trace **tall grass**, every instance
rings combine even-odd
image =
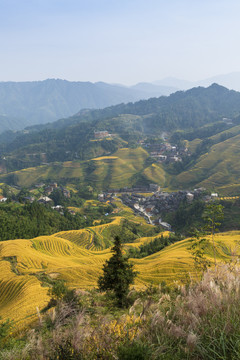
[[[74,302],[70,299],[58,303],[57,307],[46,314],[39,316],[39,324],[29,332],[25,345],[20,348],[14,347],[2,350],[0,354],[0,359],[9,360],[32,360],[71,359],[92,360],[96,359],[143,360],[171,359],[208,360],[218,359],[235,360],[240,359],[240,269],[238,264],[228,265],[224,264],[212,269],[206,270],[200,282],[169,288],[164,284],[158,287],[150,287],[144,291],[138,292],[133,289],[129,294],[130,309],[120,311],[112,307],[111,299],[94,291],[88,292],[84,291],[78,293],[78,297],[74,296]]]

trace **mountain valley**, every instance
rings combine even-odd
[[[12,319],[16,338],[32,327],[50,326],[45,333],[52,334],[56,314],[70,304],[74,307],[75,296],[83,302],[87,299],[83,306],[92,322],[99,320],[105,311],[111,319],[121,319],[144,299],[146,308],[161,303],[155,298],[161,294],[165,300],[200,283],[204,272],[227,263],[234,269],[239,259],[240,227],[239,213],[240,181],[239,151],[240,147],[240,93],[213,84],[207,88],[199,87],[165,96],[137,102],[112,106],[98,110],[79,110],[75,115],[46,124],[29,126],[23,130],[9,130],[0,134],[0,285],[0,316],[4,327]],[[116,238],[120,239],[123,253],[137,271],[135,283],[130,292],[128,309],[117,310],[111,295],[99,295],[98,280],[104,265],[111,257]],[[212,207],[222,212],[218,235],[207,227],[206,213]],[[68,301],[62,293],[58,298],[51,297],[56,285],[72,296]],[[142,310],[143,322],[151,316]],[[64,331],[69,328],[64,321],[59,327]],[[139,300],[131,299],[132,292]]]

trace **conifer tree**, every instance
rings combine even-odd
[[[116,298],[118,306],[122,307],[126,304],[126,300],[130,285],[133,284],[135,278],[137,274],[133,269],[133,264],[129,263],[127,258],[123,256],[122,250],[122,246],[119,236],[115,236],[114,245],[111,251],[113,254],[111,258],[104,264],[103,269],[103,275],[99,277],[98,281],[99,291],[105,291],[112,290]]]

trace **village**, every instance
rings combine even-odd
[[[185,146],[179,147],[176,145],[171,145],[168,141],[167,143],[166,138],[164,138],[164,142],[161,142],[151,143],[144,140],[139,141],[139,144],[145,149],[149,152],[150,157],[160,163],[164,162],[165,163],[169,163],[182,162],[184,157],[189,156],[191,155],[187,147]]]
[[[9,196],[0,195],[0,203],[9,202],[34,203],[32,202],[36,201],[41,204],[49,204],[53,209],[58,211],[58,212],[62,213],[64,208],[62,205],[58,204],[54,205],[54,200],[50,197],[54,191],[58,191],[65,199],[69,199],[71,195],[70,191],[62,186],[60,186],[57,182],[53,182],[49,184],[42,183],[36,184],[35,183],[34,187],[28,190],[24,190],[17,186],[11,187],[18,191],[18,195],[16,197],[13,193]]]
[[[144,217],[151,224],[156,225],[160,225],[165,229],[171,231],[171,225],[162,220],[164,213],[176,211],[181,203],[185,201],[189,203],[197,199],[201,199],[206,202],[218,199],[218,193],[208,193],[205,188],[197,188],[192,191],[184,190],[173,192],[168,192],[162,191],[160,187],[156,184],[150,184],[149,186],[143,187],[112,189],[107,192],[100,193],[98,196],[98,201],[114,201],[116,197],[120,198],[123,204],[133,209],[136,214]]]

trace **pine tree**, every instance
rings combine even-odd
[[[114,245],[111,251],[113,254],[111,258],[104,264],[103,269],[103,275],[99,277],[98,281],[99,291],[105,291],[112,290],[116,298],[118,306],[122,307],[126,304],[126,300],[130,285],[133,284],[135,278],[137,274],[133,269],[133,264],[129,263],[127,258],[123,256],[121,242],[119,236],[115,236]]]

